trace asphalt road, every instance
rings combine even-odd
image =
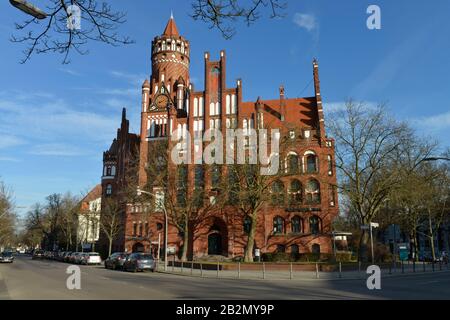
[[[69,290],[66,286],[66,281],[69,276],[66,272],[68,264],[53,261],[39,260],[32,260],[27,256],[18,256],[13,264],[0,264],[0,299],[41,299],[45,300],[98,299],[102,300],[129,299],[221,299],[231,300],[238,299],[259,299],[266,300],[289,299],[444,299],[450,299],[450,272],[441,272],[383,277],[380,290],[367,290],[366,279],[354,280],[328,280],[322,279],[300,280],[244,280],[203,278],[157,273],[129,273],[118,271],[106,270],[100,266],[80,266],[81,272],[81,290]]]

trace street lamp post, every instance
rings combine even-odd
[[[165,227],[164,234],[165,232],[164,241],[164,271],[167,271],[167,256],[168,236],[168,217],[166,208],[164,203],[162,203],[161,206],[164,213],[165,219]],[[147,194],[155,198],[156,200],[156,195],[152,193],[142,190],[138,187],[137,191],[137,195],[139,196],[142,194]],[[159,251],[158,254],[159,256]]]
[[[376,223],[371,222],[370,225],[370,231],[371,245],[371,249],[372,263],[374,263],[374,255],[373,238],[373,228],[376,228],[380,226],[378,225],[380,224]]]
[[[48,16],[45,12],[33,5],[24,0],[10,0],[11,5],[12,5],[23,12],[32,16],[38,19],[44,19]]]

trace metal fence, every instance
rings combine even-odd
[[[242,263],[187,261],[181,261],[169,260],[166,272],[176,274],[201,277],[231,279],[250,279],[273,280],[316,279],[360,279],[368,277],[366,270],[372,263],[270,263],[266,262],[258,263]],[[380,267],[382,275],[395,275],[445,271],[450,271],[450,267],[448,263],[438,262],[434,263],[426,262],[401,261],[396,263],[386,263],[374,264]],[[157,268],[159,272],[164,272],[164,264],[160,261]]]

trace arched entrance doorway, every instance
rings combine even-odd
[[[145,248],[143,244],[139,242],[137,243],[135,243],[132,248],[132,252],[135,253],[143,253],[145,250]]]
[[[208,254],[211,255],[222,255],[222,236],[218,233],[213,233],[208,236]]]
[[[208,233],[207,238],[207,243],[208,247],[207,251],[208,255],[221,255],[228,256],[228,233],[227,226],[223,219],[216,217],[211,221],[211,226]]]

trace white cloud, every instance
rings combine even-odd
[[[437,130],[450,129],[450,111],[441,114],[418,118],[412,120],[415,125],[423,128],[427,128],[434,131]]]
[[[30,154],[34,155],[45,156],[62,156],[67,157],[80,156],[85,154],[83,151],[76,147],[70,145],[60,144],[54,143],[56,144],[43,144],[35,146],[31,149]]]
[[[77,76],[81,76],[81,73],[78,72],[74,70],[66,68],[60,68],[59,70],[62,72],[66,73],[70,75]]]
[[[301,28],[305,29],[309,32],[311,32],[317,29],[318,29],[318,22],[314,14],[295,13],[293,20],[294,23]]]
[[[72,102],[76,105],[68,105],[70,103],[60,99],[45,100],[47,99],[42,99],[12,100],[4,100],[0,99],[0,110],[2,113],[0,124],[0,132],[10,132],[19,137],[24,134],[28,137],[36,138],[40,140],[71,139],[87,138],[87,140],[97,142],[113,137],[120,118],[115,114],[108,116],[90,111],[83,111],[77,110],[76,106],[77,101]],[[8,139],[2,135],[0,141],[4,140],[3,145],[7,146],[13,143],[20,143],[16,140]],[[26,127],[26,131],[22,130]]]
[[[20,160],[16,158],[10,157],[6,157],[0,156],[0,161],[7,162],[20,162]]]
[[[7,148],[12,147],[26,143],[25,142],[25,141],[15,136],[14,136],[3,134],[0,131],[0,149],[3,148]]]
[[[148,78],[146,75],[142,74],[134,74],[118,71],[111,71],[110,74],[115,77],[118,78],[123,79],[132,84],[137,86],[141,86],[146,78]]]

